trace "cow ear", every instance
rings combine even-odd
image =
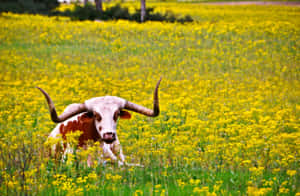
[[[121,110],[119,115],[121,119],[130,119],[131,118],[131,114],[127,111],[123,110]]]

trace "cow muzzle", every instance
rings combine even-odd
[[[102,140],[106,143],[110,144],[114,142],[116,139],[116,134],[112,132],[107,132],[103,134],[103,136]]]

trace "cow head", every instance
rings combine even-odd
[[[154,93],[154,97],[153,110],[149,109],[126,100],[119,97],[112,96],[108,96],[92,98],[88,100],[81,104],[72,104],[72,107],[68,107],[60,116],[57,115],[55,107],[49,95],[41,88],[37,87],[44,95],[48,103],[49,108],[52,120],[57,123],[65,121],[73,116],[83,112],[87,112],[93,116],[95,126],[102,140],[107,143],[111,143],[117,139],[117,135],[116,130],[117,122],[119,118],[124,119],[131,119],[131,114],[127,110],[139,113],[147,116],[154,117],[159,116],[159,109],[158,90],[161,79],[157,83]]]

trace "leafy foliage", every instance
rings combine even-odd
[[[100,13],[100,12],[96,10],[95,6],[91,4],[88,4],[84,6],[77,4],[73,10],[68,9],[63,12],[56,12],[52,14],[55,15],[60,15],[67,16],[71,17],[72,20],[81,20],[79,21],[88,20],[96,20],[94,19],[103,20],[114,20],[123,19],[128,20],[135,21],[139,22],[141,17],[140,14],[140,10],[136,9],[134,13],[130,13],[128,8],[127,7],[123,7],[119,4],[109,7],[107,9]],[[147,8],[146,11],[146,20],[151,21],[155,21],[178,22],[183,23],[188,22],[192,22],[193,20],[191,16],[190,15],[186,15],[182,17],[178,16],[172,12],[170,11],[169,11],[164,14],[154,12],[154,8]]]
[[[57,0],[0,0],[0,12],[6,12],[25,13],[41,13],[45,14],[48,13],[58,6],[59,4]]]

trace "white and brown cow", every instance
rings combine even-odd
[[[103,151],[103,155],[109,158],[114,162],[118,161],[119,165],[125,164],[125,156],[123,155],[117,135],[116,128],[118,118],[125,119],[130,119],[131,117],[130,113],[126,110],[132,111],[152,117],[155,117],[159,115],[159,107],[158,90],[161,79],[157,82],[154,94],[154,99],[153,110],[144,107],[118,97],[112,96],[108,96],[92,98],[81,104],[75,103],[68,106],[60,116],[57,115],[55,107],[49,95],[41,88],[37,87],[44,95],[47,100],[52,120],[58,124],[50,134],[49,137],[55,138],[60,134],[64,140],[67,133],[73,132],[78,130],[82,132],[79,138],[78,146],[86,148],[87,141],[91,140],[95,142],[99,141]],[[88,160],[88,165],[92,164]]]

